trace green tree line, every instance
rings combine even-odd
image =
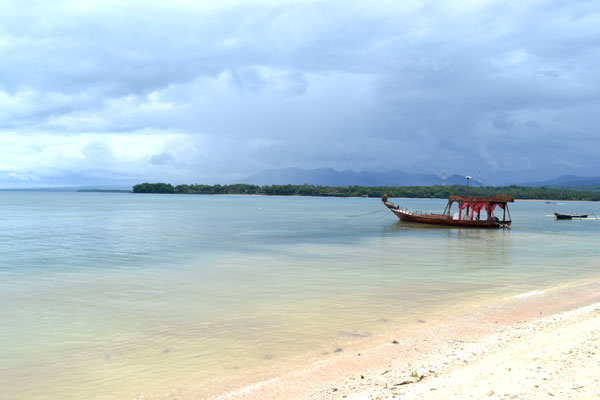
[[[221,185],[207,185],[197,184],[173,186],[167,183],[143,183],[132,186],[135,193],[206,194],[283,195],[334,197],[381,197],[385,192],[390,197],[427,198],[446,198],[451,195],[466,195],[482,197],[494,196],[500,194],[512,196],[517,199],[564,200],[577,200],[600,201],[600,191],[597,187],[592,190],[556,188],[550,187],[528,187],[515,185],[499,187],[467,187],[462,185],[448,186],[381,186],[377,187],[349,186],[342,186],[338,187],[314,185],[279,185],[261,186],[245,184]]]

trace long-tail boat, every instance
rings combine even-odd
[[[512,223],[507,203],[514,202],[514,198],[506,195],[497,195],[494,197],[477,197],[453,195],[449,196],[447,204],[443,214],[429,214],[416,211],[409,211],[398,206],[389,201],[386,193],[382,197],[383,202],[402,222],[410,222],[458,227],[473,228],[508,228]],[[501,219],[494,215],[494,210],[498,207],[503,210]],[[458,204],[458,211],[453,214],[451,210],[454,203]]]
[[[557,212],[554,213],[554,214],[558,220],[563,220],[580,219],[584,219],[588,217],[588,214],[565,214]]]

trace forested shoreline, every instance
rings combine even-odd
[[[600,201],[600,188],[572,189],[545,187],[508,186],[496,187],[467,187],[462,185],[446,186],[439,185],[433,186],[381,186],[377,187],[351,186],[342,186],[338,187],[311,185],[277,185],[263,186],[244,184],[222,185],[206,185],[198,184],[173,186],[167,183],[141,183],[133,186],[133,193],[197,194],[264,195],[295,196],[342,197],[381,197],[385,192],[390,197],[427,198],[446,198],[450,195],[493,196],[500,194],[509,195],[517,199],[556,200],[575,200]]]

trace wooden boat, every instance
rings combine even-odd
[[[505,228],[510,227],[511,222],[510,214],[507,203],[514,202],[514,198],[506,195],[498,195],[494,197],[481,197],[461,196],[453,195],[448,198],[448,202],[443,214],[430,214],[403,209],[389,201],[385,193],[382,197],[383,202],[402,222],[410,222],[468,228]],[[498,206],[503,210],[502,221],[492,213]],[[458,212],[452,214],[451,210],[454,203],[458,204]]]
[[[554,214],[558,220],[564,220],[579,219],[583,219],[588,217],[588,214],[565,214],[557,212],[554,213]]]

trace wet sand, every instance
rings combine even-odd
[[[376,375],[361,379],[348,379],[335,388],[329,388],[310,394],[307,398],[332,399],[467,399],[547,399],[551,398],[566,399],[600,399],[600,302],[596,304],[542,320],[521,325],[474,341],[457,341],[443,353],[421,358],[406,366],[387,369]]]
[[[191,388],[171,393],[165,398],[190,399],[206,398],[227,399],[452,399],[458,398],[525,399],[571,398],[576,399],[600,398],[600,310],[600,286],[597,281],[583,285],[532,292],[493,301],[488,304],[475,306],[466,314],[461,312],[433,321],[419,321],[408,329],[389,332],[382,336],[334,350],[325,358],[315,358],[289,371],[219,394],[206,392],[204,387]]]

